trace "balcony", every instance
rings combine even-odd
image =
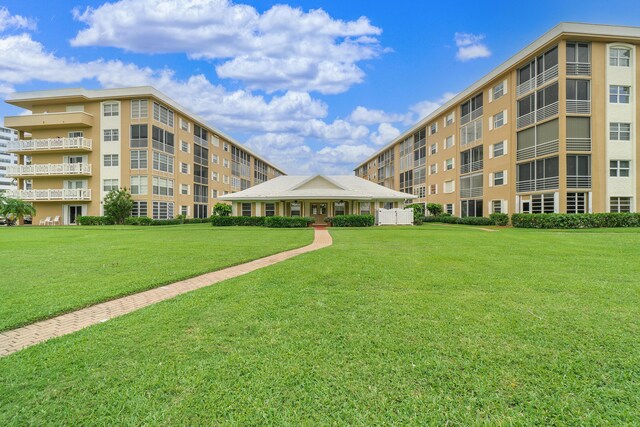
[[[460,197],[463,198],[475,198],[482,197],[483,193],[483,187],[475,187],[473,188],[461,189],[460,192]]]
[[[464,174],[472,172],[479,171],[483,169],[483,160],[480,160],[465,164],[461,164],[460,171],[461,174]]]
[[[463,125],[472,121],[482,116],[483,112],[483,107],[480,107],[474,110],[462,117],[461,118],[461,125]]]
[[[567,175],[567,188],[574,189],[591,189],[591,176],[579,176]]]
[[[7,197],[20,199],[26,201],[91,201],[91,189],[42,189],[40,190],[11,190],[6,193]]]
[[[577,138],[567,137],[566,142],[566,147],[567,151],[580,152],[587,152],[591,151],[591,138]]]
[[[546,142],[540,144],[518,150],[516,154],[516,160],[519,161],[530,159],[532,158],[544,156],[556,153],[559,151],[559,140],[554,140]]]
[[[566,62],[566,75],[583,76],[591,76],[591,63],[573,62]]]
[[[566,113],[571,114],[591,114],[591,105],[590,100],[573,100],[567,99],[566,104]]]
[[[53,113],[36,114],[19,116],[11,116],[5,117],[5,126],[18,130],[25,131],[30,131],[34,129],[43,128],[53,129],[58,128],[73,128],[92,127],[94,123],[94,116],[85,112],[57,112]]]
[[[545,70],[540,74],[518,85],[516,89],[517,98],[535,89],[544,85],[548,82],[558,77],[558,66],[557,64]]]
[[[559,177],[555,177],[543,178],[539,179],[523,181],[518,181],[516,184],[516,192],[528,192],[546,190],[555,189],[559,189]]]
[[[15,177],[49,176],[90,176],[92,172],[91,164],[81,163],[66,163],[62,164],[43,164],[21,165],[15,165],[7,167],[7,175]]]
[[[76,138],[55,138],[41,139],[21,140],[9,142],[9,152],[18,153],[43,152],[72,151],[92,151],[92,141],[93,140],[81,137]]]
[[[544,120],[558,114],[558,101],[536,110],[518,117],[517,120],[517,128],[519,129],[536,123]]]

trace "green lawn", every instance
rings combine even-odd
[[[427,225],[413,228],[332,229],[335,245],[223,283],[202,289],[0,359],[0,425],[442,425],[626,425],[638,424],[640,415],[640,234],[637,230],[566,232],[503,229],[492,233],[469,227]]]
[[[209,223],[179,226],[148,227],[0,227],[0,331],[8,329],[98,302],[165,284],[307,244],[313,240],[312,230],[291,230],[279,231],[263,228],[236,229],[214,228]]]

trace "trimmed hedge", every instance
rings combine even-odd
[[[153,219],[148,217],[129,217],[125,219],[125,225],[144,226],[148,226],[152,225],[153,221]]]
[[[423,222],[435,222],[453,224],[471,225],[480,226],[494,225],[494,221],[492,219],[484,217],[457,217],[449,215],[442,214],[437,216],[428,216],[423,218]]]
[[[489,217],[493,222],[494,225],[501,226],[507,226],[509,222],[509,218],[508,214],[502,213],[493,213],[489,215]]]
[[[116,222],[112,218],[105,216],[77,216],[76,219],[76,224],[86,226],[108,225],[112,225]]]
[[[583,214],[527,214],[521,213],[511,215],[511,221],[513,226],[519,228],[558,229],[575,229],[613,227],[640,227],[640,213],[605,213]]]
[[[334,227],[369,227],[375,225],[375,217],[372,215],[363,214],[365,215],[339,215],[332,218],[327,218],[325,221],[329,223]]]
[[[305,217],[282,217],[278,216],[268,217],[254,217],[232,216],[214,216],[210,218],[212,226],[263,226],[271,228],[303,228],[308,226],[315,221],[314,219]]]

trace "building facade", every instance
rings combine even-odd
[[[133,216],[146,216],[158,219],[172,218],[180,214],[198,218],[211,216],[213,206],[223,195],[242,190],[283,174],[278,168],[210,125],[152,87],[138,87],[106,90],[69,89],[16,93],[6,102],[30,111],[30,115],[6,117],[5,124],[18,131],[19,139],[9,144],[9,151],[18,155],[18,164],[8,168],[9,175],[17,180],[18,188],[7,195],[33,203],[38,213],[34,220],[59,216],[62,224],[73,224],[79,215],[103,215],[103,199],[110,190],[126,186],[134,198]]]
[[[4,193],[9,190],[16,190],[17,188],[14,182],[14,178],[8,175],[8,169],[17,164],[17,156],[9,152],[9,143],[18,139],[18,131],[4,127],[0,127],[0,193]]]
[[[637,147],[639,139],[637,101],[640,94],[639,58],[640,28],[585,24],[561,23],[548,32],[356,167],[355,175],[400,191],[413,193],[419,202],[442,204],[447,212],[457,216],[487,216],[493,212],[514,213],[522,212],[539,213],[640,212],[638,163],[640,159]]]

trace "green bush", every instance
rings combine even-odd
[[[125,220],[125,224],[127,225],[142,226],[149,226],[153,223],[153,219],[148,217],[127,217]]]
[[[173,218],[175,219],[154,220],[152,220],[151,225],[154,226],[174,225],[178,225],[182,224],[182,220],[177,218]]]
[[[427,210],[431,215],[435,216],[439,216],[443,212],[443,208],[442,204],[434,203],[428,203],[426,206]]]
[[[504,226],[508,225],[509,221],[509,217],[508,214],[502,213],[491,213],[489,217],[493,222],[494,225],[500,226]]]
[[[605,213],[583,214],[521,214],[512,214],[511,221],[513,226],[519,228],[558,229],[571,229],[592,228],[615,227],[640,227],[640,213]]]
[[[211,224],[214,226],[230,226],[235,225],[234,222],[234,218],[236,217],[226,216],[215,216],[211,218]]]
[[[224,216],[211,216],[211,222],[213,226],[265,226],[265,217]]]
[[[106,216],[77,216],[76,219],[76,224],[86,226],[109,225],[113,225],[115,221],[111,218]]]
[[[341,215],[331,218],[327,218],[326,222],[330,223],[334,227],[369,227],[375,225],[375,217],[372,215]]]
[[[482,217],[462,217],[462,218],[449,215],[450,214],[442,214],[435,216],[428,216],[423,218],[423,222],[435,222],[452,224],[473,225],[479,226],[494,225],[494,221],[490,218]]]
[[[270,217],[265,218],[264,226],[271,228],[304,228],[315,222],[314,218],[302,217],[291,217],[274,216]]]

